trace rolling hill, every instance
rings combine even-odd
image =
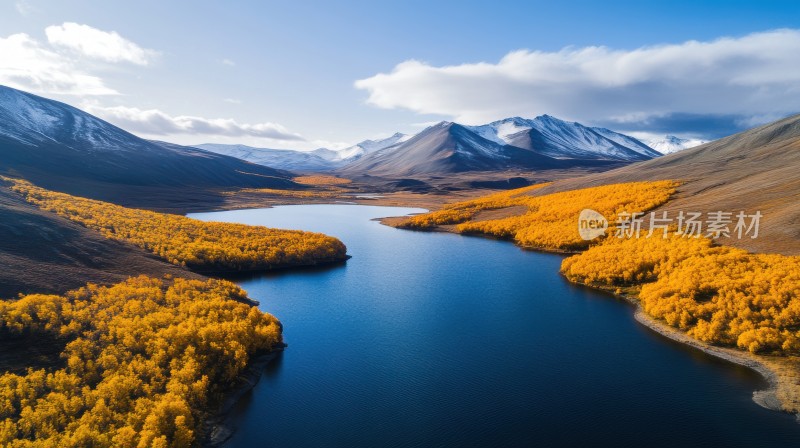
[[[304,188],[291,181],[292,174],[188,147],[144,140],[93,116],[65,104],[0,85],[0,173],[13,177],[24,177],[42,186],[78,195],[140,207],[178,209],[213,207],[224,199],[219,190],[241,187]],[[139,274],[158,276],[172,274],[190,278],[201,277],[186,270],[161,261],[131,245],[106,239],[98,233],[31,205],[0,181],[0,266],[0,299],[31,292],[55,293],[78,287],[88,282],[114,283]]]
[[[23,200],[21,196],[9,190],[8,186],[0,181],[0,264],[3,268],[0,272],[0,299],[13,297],[20,293],[58,293],[83,286],[86,282],[105,283],[116,283],[134,275],[145,274],[159,277],[166,273],[189,278],[200,278],[200,276],[182,268],[163,262],[131,245],[107,239],[100,234],[50,212],[41,210]]]
[[[759,210],[762,214],[759,236],[754,239],[723,238],[719,242],[757,252],[800,255],[800,115],[794,115],[775,122],[692,148],[647,161],[605,172],[572,179],[561,180],[535,193],[540,194],[621,182],[674,179],[682,182],[676,198],[658,209],[676,216],[679,211],[704,213],[718,211],[737,213],[742,210],[751,215]]]
[[[63,191],[106,199],[114,199],[114,195],[124,196],[125,187],[155,187],[178,190],[216,189],[234,187],[255,187],[286,188],[299,187],[291,181],[291,173],[246,162],[236,158],[214,154],[190,147],[145,140],[78,109],[66,104],[0,85],[0,172],[16,176],[23,176],[43,186]],[[114,188],[105,189],[98,185],[113,185]]]

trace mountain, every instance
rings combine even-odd
[[[341,170],[343,174],[394,177],[422,175],[437,175],[469,171],[540,170],[557,168],[600,167],[651,159],[662,155],[634,138],[602,128],[592,128],[544,115],[533,119],[514,117],[478,126],[467,126],[446,122],[430,127],[413,137],[389,147],[363,156]]]
[[[376,140],[366,140],[347,148],[337,151],[339,155],[339,160],[347,162],[353,161],[365,155],[373,153],[398,144],[408,140],[411,136],[401,133],[396,133],[387,138]]]
[[[724,243],[757,252],[776,252],[800,256],[800,205],[800,114],[698,146],[613,170],[572,179],[556,181],[553,185],[542,189],[539,194],[614,183],[648,180],[679,180],[681,184],[676,197],[656,211],[667,211],[674,219],[680,211],[706,213],[719,211],[736,213],[743,211],[748,214],[762,213],[758,238],[731,238],[720,240]]]
[[[686,139],[671,135],[667,135],[662,138],[647,140],[647,145],[663,154],[668,154],[701,145],[707,143],[706,141],[695,139]]]
[[[414,136],[398,133],[384,139],[363,141],[350,147],[339,150],[322,148],[312,151],[299,151],[255,148],[239,145],[201,144],[196,147],[215,153],[237,157],[250,162],[281,169],[304,171],[322,171],[339,170],[350,175],[396,176],[445,174],[455,172],[518,169],[522,170],[579,167],[599,167],[651,159],[662,155],[635,138],[603,128],[583,126],[579,123],[563,121],[547,114],[531,119],[513,117],[478,126],[466,126],[455,123],[443,122]],[[556,163],[553,159],[565,161]]]
[[[74,193],[103,193],[103,189],[79,188],[83,182],[105,183],[117,186],[202,188],[251,187],[292,187],[291,173],[245,162],[236,158],[213,154],[194,148],[145,140],[69,105],[0,85],[0,172],[22,175],[41,185]]]
[[[406,141],[364,156],[343,168],[341,172],[345,174],[364,174],[387,177],[398,177],[455,173],[471,171],[488,171],[514,169],[546,169],[567,167],[568,163],[551,157],[488,139],[483,137],[468,127],[449,122],[442,122],[428,128]]]
[[[218,154],[234,157],[256,164],[281,169],[303,171],[326,171],[343,166],[360,158],[365,155],[393,146],[407,140],[410,136],[400,133],[396,133],[390,137],[377,140],[366,140],[352,146],[338,150],[333,150],[326,148],[321,148],[311,151],[305,151],[282,149],[256,148],[243,145],[215,144],[200,144],[195,147]]]
[[[539,154],[560,159],[604,160],[628,162],[645,160],[662,155],[636,139],[604,128],[588,127],[576,122],[569,122],[547,115],[543,115],[532,119],[515,117],[497,121],[485,125],[468,127],[473,131],[485,138],[500,144],[506,144],[533,151]]]
[[[323,148],[313,151],[300,151],[280,149],[257,148],[244,145],[212,144],[201,144],[194,147],[214,153],[238,158],[259,165],[286,170],[309,171],[326,171],[335,167],[335,155],[330,155],[325,152],[335,152]]]

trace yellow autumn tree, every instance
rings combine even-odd
[[[21,194],[29,202],[99,232],[107,238],[131,243],[156,255],[171,263],[185,266],[200,271],[256,271],[289,266],[308,265],[346,259],[346,246],[337,239],[323,234],[294,230],[285,230],[231,223],[205,222],[181,216],[124,207],[105,202],[78,197],[37,187],[26,181],[2,177],[6,181],[13,182],[12,190]]]
[[[249,304],[244,291],[228,281],[168,280],[138,277],[110,287],[90,285],[63,295],[31,295],[0,303],[0,334],[48,333],[63,341],[65,367],[53,369],[30,369],[23,375],[8,373],[0,375],[0,445],[14,447],[111,447],[187,447],[195,444],[204,418],[255,355],[274,349],[283,342],[279,321]]]

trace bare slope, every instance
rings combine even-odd
[[[508,145],[504,145],[485,139],[463,126],[453,123],[443,122],[429,128],[403,143],[368,155],[342,169],[341,173],[355,175],[366,173],[375,176],[400,178],[424,175],[450,174],[474,171],[497,171],[517,168],[538,169],[562,168],[568,166],[565,162]]]
[[[753,251],[795,255],[800,254],[800,115],[795,115],[778,121],[687,150],[606,172],[558,181],[551,186],[535,192],[540,194],[612,183],[636,181],[673,179],[683,182],[675,199],[657,210],[668,210],[673,218],[680,210],[702,212],[724,211],[754,213],[759,210],[763,215],[759,237],[755,239],[721,239],[720,242]]]
[[[231,157],[211,153],[194,148],[144,140],[111,124],[69,105],[0,85],[0,172],[27,179],[45,187],[75,194],[79,193],[93,197],[100,194],[110,194],[101,186],[109,184],[131,187],[155,187],[164,189],[207,190],[235,187],[301,188],[292,182],[290,173],[250,163]],[[117,191],[120,198],[125,196],[124,188]],[[93,192],[87,185],[97,185]]]
[[[87,282],[114,283],[139,274],[158,276],[168,273],[190,278],[202,278],[184,269],[159,261],[135,247],[106,239],[98,233],[71,222],[52,213],[40,210],[9,190],[7,185],[0,185],[0,267],[0,299],[13,297],[20,293],[42,292],[47,293],[62,292],[82,286]]]

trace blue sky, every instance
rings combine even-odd
[[[672,133],[689,137],[713,138],[797,111],[799,73],[789,55],[800,43],[800,2],[671,2],[396,1],[374,2],[201,1],[139,1],[135,2],[11,0],[0,5],[0,51],[17,56],[0,63],[0,82],[74,104],[146,137],[185,143],[238,142],[257,146],[305,148],[342,145],[397,132],[417,132],[427,123],[444,119],[476,123],[513,115],[533,116],[544,113],[642,135]],[[90,32],[117,33],[116,47],[92,48],[107,35]],[[72,77],[53,81],[52,66]],[[46,59],[51,71],[35,68],[37,59]],[[701,51],[686,41],[700,41]],[[713,44],[725,36],[732,41]],[[528,50],[505,59],[510,52]]]

